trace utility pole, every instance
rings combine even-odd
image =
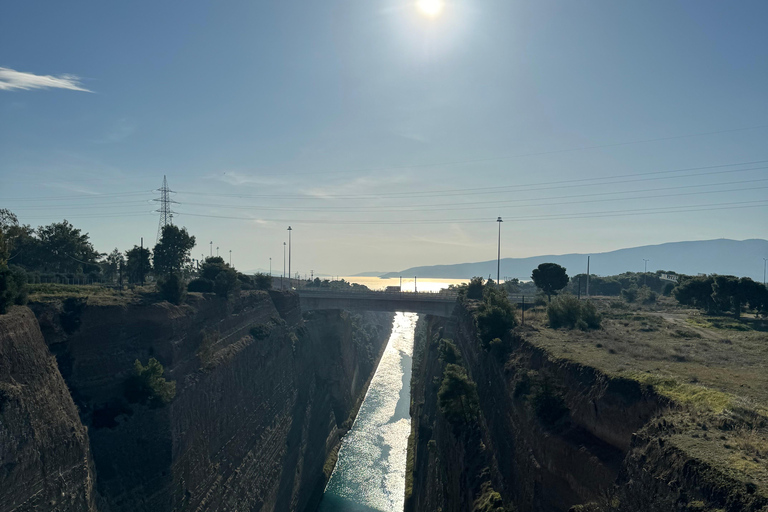
[[[143,254],[144,256],[143,249],[143,237],[141,237],[141,244],[140,261],[141,283],[143,287],[144,285],[144,264],[143,266],[144,261]]]
[[[269,261],[269,271],[271,277],[272,275],[272,259],[270,256]]]
[[[644,286],[648,285],[647,284],[647,262],[651,260],[647,259],[643,259],[644,263]]]
[[[497,264],[497,280],[496,285],[500,284],[500,235],[501,223],[503,222],[501,217],[500,216],[497,218],[498,228],[498,241]]]
[[[288,226],[287,230],[289,234],[288,255],[288,267],[289,283],[289,287],[290,289],[291,269],[291,233],[292,229],[291,226]]]
[[[212,257],[212,248],[213,250],[212,243],[214,242],[210,241],[210,257]]]
[[[311,272],[310,276],[310,280],[314,280],[314,273],[313,275],[314,271],[313,270],[309,271]]]
[[[590,256],[588,256],[587,268],[586,289],[586,297],[589,298],[589,292],[590,272]]]
[[[284,250],[284,264],[283,273],[281,277],[281,289],[284,289],[283,284],[283,280],[286,274],[286,244],[287,243],[283,242]]]
[[[219,257],[219,248],[218,246],[216,247],[217,251],[217,257]]]
[[[229,250],[229,258],[230,268],[232,265],[232,250]]]

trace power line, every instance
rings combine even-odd
[[[631,197],[623,197],[562,202],[562,199],[615,195],[632,194],[670,190],[765,182],[768,178],[762,179],[671,187],[664,187],[631,191],[608,192],[562,196],[554,196],[539,198],[516,199],[497,201],[458,203],[440,203],[417,206],[373,206],[369,207],[359,206],[306,207],[286,206],[279,207],[187,202],[188,205],[232,209],[263,211],[335,212],[348,213],[355,213],[368,212],[374,213],[401,212],[419,212],[492,209],[499,208],[513,208],[535,206],[546,206],[566,204],[576,204],[622,200],[623,201],[662,197],[680,197],[684,196],[757,190],[762,190],[768,187],[753,187],[683,193],[659,194]],[[558,200],[553,203],[539,203],[548,200]]]
[[[180,194],[238,198],[307,199],[317,200],[338,199],[362,199],[396,197],[426,197],[436,195],[442,196],[461,195],[472,195],[502,193],[520,189],[541,190],[589,186],[600,184],[610,185],[634,182],[676,178],[762,170],[768,167],[758,167],[743,169],[732,169],[708,172],[694,173],[678,176],[639,179],[635,180],[613,181],[605,183],[594,183],[602,181],[686,172],[756,164],[768,162],[768,160],[726,164],[641,173],[618,175],[603,177],[553,181],[517,185],[424,191],[400,192],[381,194],[325,194],[321,197],[288,195],[264,194],[217,194],[206,192],[179,191]]]
[[[760,207],[768,206],[768,199],[758,201],[749,201],[707,204],[639,209],[620,210],[564,214],[540,215],[517,217],[508,221],[515,222],[534,220],[552,220],[635,214],[648,213],[674,213]],[[179,215],[196,217],[242,220],[260,220],[270,222],[291,222],[295,224],[392,224],[396,225],[415,224],[488,223],[489,218],[457,219],[415,220],[404,219],[400,220],[358,220],[348,221],[331,219],[299,220],[293,218],[285,219],[227,216],[189,213],[180,212]]]

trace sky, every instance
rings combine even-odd
[[[155,242],[159,219],[157,197],[165,175],[172,190],[174,221],[198,239],[193,258],[218,252],[241,270],[269,269],[282,273],[283,246],[291,225],[293,272],[336,275],[495,259],[501,218],[501,257],[524,257],[544,254],[591,253],[680,240],[768,238],[768,3],[762,1],[649,0],[641,2],[591,1],[443,0],[439,14],[430,16],[413,0],[110,2],[97,1],[45,2],[33,1],[0,3],[0,207],[14,210],[21,222],[37,226],[66,219],[86,232],[101,253]]]

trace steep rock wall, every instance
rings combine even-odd
[[[84,304],[36,305],[35,309],[48,342],[57,359],[89,429],[100,497],[100,511],[229,510],[304,511],[318,500],[327,479],[326,462],[332,458],[371,377],[388,338],[392,314],[367,314],[364,319],[334,310],[302,320],[297,295],[289,293],[248,292],[237,300],[226,301],[212,296],[192,296],[185,307],[166,304],[103,307]],[[156,408],[126,402],[124,387],[136,358],[144,363],[153,356],[164,365],[166,378],[176,381],[177,395],[169,405]]]
[[[21,512],[37,510],[54,511],[94,511],[93,473],[87,434],[54,359],[47,348],[33,313],[27,307],[14,307],[8,314],[0,315],[0,512]]]
[[[500,510],[499,506],[525,511],[564,512],[580,504],[594,503],[583,510],[654,511],[760,511],[768,504],[750,485],[731,479],[664,440],[674,435],[674,423],[656,419],[674,413],[674,405],[648,387],[628,379],[610,377],[591,367],[556,359],[542,349],[525,341],[525,328],[508,335],[504,352],[480,348],[471,303],[458,307],[448,322],[431,319],[416,351],[424,351],[415,363],[412,396],[413,438],[411,444],[413,490],[406,503],[406,511]],[[440,353],[440,338],[452,338],[461,353],[463,365],[477,386],[481,414],[474,429],[483,443],[452,429],[439,408],[437,392],[445,363]],[[499,494],[495,504],[489,505],[496,497],[483,492],[490,486]]]

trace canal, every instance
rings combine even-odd
[[[413,313],[396,313],[391,336],[352,428],[343,439],[338,461],[330,479],[317,512],[399,512],[403,510],[407,445],[410,429],[410,386],[414,333],[417,315]]]

